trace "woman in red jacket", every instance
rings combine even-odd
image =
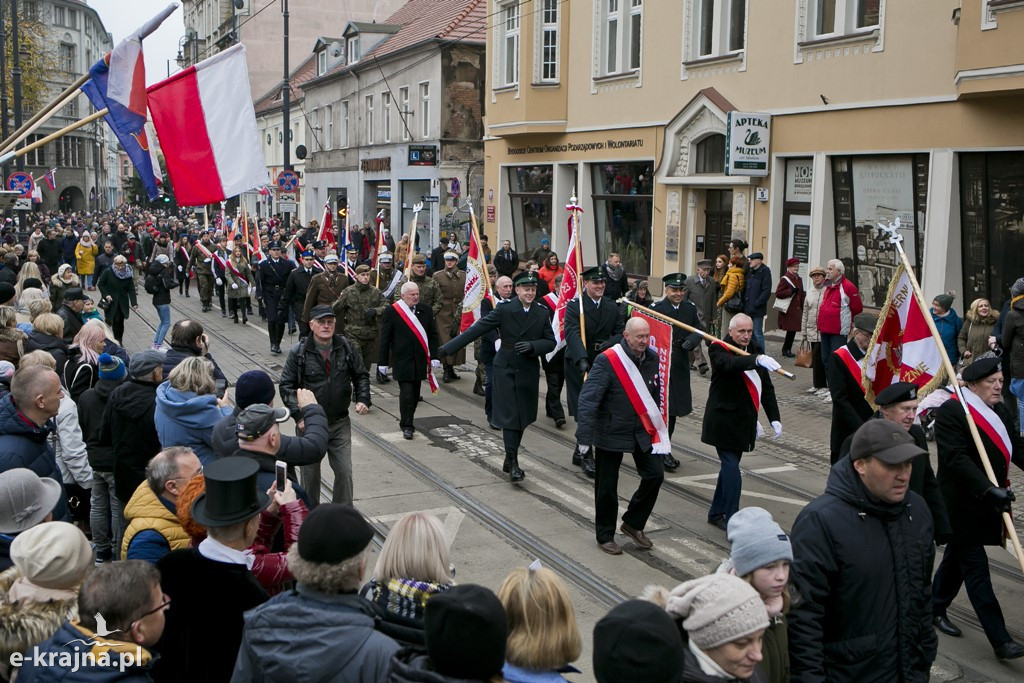
[[[545,260],[543,265],[538,272],[538,276],[546,281],[550,291],[556,291],[555,284],[555,279],[563,274],[564,268],[560,266],[558,256],[552,252]]]
[[[776,307],[779,311],[779,328],[786,332],[782,349],[782,357],[795,358],[792,348],[796,333],[801,330],[802,322],[802,310],[805,294],[803,283],[798,271],[800,262],[798,258],[792,257],[785,262],[787,270],[781,277],[775,291],[776,301]],[[784,312],[780,307],[785,301],[789,301],[788,307]]]

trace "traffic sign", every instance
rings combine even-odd
[[[294,171],[288,170],[283,170],[277,175],[276,184],[280,190],[286,192],[294,192],[297,188],[299,184],[299,177]]]
[[[421,201],[427,203],[439,203],[439,196],[421,196]]]
[[[21,197],[30,197],[34,188],[34,183],[31,175],[23,172],[15,172],[8,177],[7,184],[7,188],[12,191],[19,192]]]
[[[453,178],[451,182],[451,189],[450,193],[453,198],[458,198],[460,194],[461,187],[458,178]]]
[[[15,203],[12,209],[18,211],[32,211],[32,200],[29,198],[19,198]]]
[[[280,201],[278,204],[278,211],[281,213],[296,213],[297,209],[297,203],[291,202]]]

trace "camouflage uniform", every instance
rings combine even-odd
[[[435,319],[442,345],[459,334],[457,329],[452,333],[453,327],[458,327],[461,317],[466,278],[466,272],[456,269],[451,271],[443,270],[433,273],[433,279],[438,285],[442,294],[442,306],[440,312],[435,314]],[[439,359],[443,365],[450,366],[464,364],[466,360],[466,354],[464,348],[454,355],[445,357]]]
[[[443,303],[441,290],[437,282],[431,276],[417,276],[411,273],[410,281],[415,283],[419,286],[420,302],[431,308],[433,316],[436,318],[442,307]]]
[[[214,276],[212,255],[217,247],[212,241],[204,242],[200,241],[193,245],[190,256],[195,272],[203,310],[212,310],[212,303],[215,275]],[[211,256],[207,256],[200,250],[199,243]]]
[[[389,305],[382,293],[374,286],[357,283],[346,287],[332,306],[342,333],[358,348],[367,369],[371,366],[376,356],[375,352],[377,333],[376,319],[383,311],[385,306]],[[375,309],[374,315],[370,318],[366,314],[367,309]]]

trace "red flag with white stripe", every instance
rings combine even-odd
[[[331,249],[336,249],[336,240],[333,228],[333,214],[331,210],[329,201],[325,203],[323,216],[320,225],[320,229],[316,240],[325,241]]]
[[[466,267],[466,278],[460,325],[460,332],[466,330],[481,317],[481,305],[484,299],[491,299],[491,293],[485,285],[483,270],[486,266],[480,244],[475,230],[470,230],[470,243],[467,256]]]
[[[570,211],[570,217],[568,222],[569,240],[565,258],[562,262],[564,269],[561,286],[558,292],[558,300],[551,323],[556,343],[555,349],[545,357],[549,360],[566,344],[564,337],[563,329],[566,307],[578,294],[578,275],[576,265],[576,243],[577,237],[573,224],[573,212],[580,209],[574,205],[569,205],[565,208]]]

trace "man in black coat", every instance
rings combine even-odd
[[[644,387],[635,387],[637,391],[647,390],[653,400],[652,406],[657,408],[660,396],[660,384],[658,354],[649,347],[650,326],[644,318],[631,318],[625,327],[620,351],[613,347],[598,355],[580,395],[576,437],[580,451],[589,454],[592,445],[596,455],[595,502],[595,522],[597,542],[602,551],[612,555],[621,555],[623,550],[614,542],[614,528],[618,507],[618,474],[624,452],[631,452],[641,480],[624,513],[620,530],[642,549],[650,549],[654,544],[643,532],[655,504],[664,478],[663,459],[653,454],[653,438],[630,399],[625,382],[631,382],[629,374],[620,375],[615,369],[615,363],[632,363]]]
[[[869,313],[859,313],[853,320],[854,331],[850,341],[831,354],[826,366],[826,377],[832,404],[832,417],[830,439],[830,461],[833,465],[839,459],[841,447],[846,438],[853,434],[874,412],[865,397],[865,393],[861,380],[861,361],[864,356],[878,317]]]
[[[753,339],[760,349],[766,349],[763,329],[764,319],[767,313],[767,304],[774,290],[771,272],[769,268],[763,264],[763,254],[759,252],[751,253],[748,261],[749,269],[746,275],[744,294],[745,307],[744,312],[751,317],[754,328]]]
[[[215,290],[220,308],[222,318],[227,318],[227,310],[225,296],[225,288],[226,266],[229,255],[226,249],[226,242],[223,235],[214,236],[213,244],[214,242],[212,269],[214,280]]]
[[[606,279],[602,268],[594,267],[582,271],[583,291],[566,305],[563,327],[563,335],[566,343],[565,364],[565,374],[567,390],[567,401],[569,414],[579,419],[578,401],[584,379],[599,353],[621,341],[624,323],[616,302],[605,297]],[[579,450],[575,448],[573,463],[582,466],[585,473],[592,475],[594,468],[593,454],[588,454],[580,460]],[[583,311],[581,324],[581,306]]]
[[[668,426],[669,435],[674,434],[677,417],[689,415],[692,411],[692,399],[690,383],[690,372],[689,353],[700,345],[702,338],[698,332],[689,332],[682,328],[673,326],[672,331],[672,343],[670,359]],[[686,274],[680,273],[673,273],[662,278],[665,289],[665,297],[651,307],[663,315],[700,330],[704,329],[700,322],[698,310],[695,304],[685,299]],[[670,454],[665,454],[664,459],[665,470],[675,471],[681,463]]]
[[[401,287],[401,300],[384,309],[381,319],[381,331],[379,339],[378,374],[388,375],[388,363],[393,361],[393,375],[399,386],[400,427],[406,440],[412,440],[414,433],[414,414],[421,392],[421,385],[431,371],[431,366],[440,367],[440,361],[435,358],[440,341],[432,310],[419,302],[419,288],[416,283],[406,282]],[[419,322],[418,329],[412,319]]]
[[[736,314],[730,322],[728,335],[722,340],[751,354],[746,356],[739,355],[719,342],[712,343],[709,348],[712,376],[703,422],[701,441],[716,448],[721,465],[715,492],[708,515],[708,523],[726,531],[728,519],[738,510],[742,486],[739,463],[743,453],[753,450],[755,442],[764,432],[758,420],[759,409],[763,406],[777,439],[782,435],[782,424],[770,373],[781,367],[779,363],[763,353],[753,340],[753,323],[747,314]]]
[[[281,342],[283,338],[287,320],[287,311],[281,311],[281,303],[290,273],[297,267],[290,259],[281,258],[281,242],[273,241],[268,244],[269,258],[261,262],[258,267],[259,272],[260,294],[263,299],[267,320],[271,351],[275,354],[281,354]]]
[[[305,340],[310,332],[309,321],[303,319],[303,312],[306,295],[312,279],[318,272],[314,267],[314,258],[312,252],[306,251],[301,253],[300,266],[291,270],[287,277],[283,293],[278,304],[278,314],[282,321],[287,318],[289,306],[299,329],[300,341]]]
[[[560,399],[565,383],[565,360],[566,348],[564,344],[552,354],[547,354],[541,357],[541,364],[544,374],[546,388],[545,401],[545,415],[554,421],[556,428],[561,429],[566,423],[565,410]],[[543,297],[538,297],[538,302],[548,308],[552,321],[557,314],[557,308],[558,298],[557,294],[550,294]],[[560,289],[563,276],[558,274],[554,281],[556,291]],[[581,460],[579,453],[574,450],[574,464],[579,464]],[[587,476],[593,477],[592,467]]]
[[[84,303],[89,297],[79,286],[65,290],[63,297],[63,304],[56,314],[64,321],[63,339],[67,344],[71,344],[74,338],[84,325],[82,314]]]
[[[497,351],[494,344],[499,340],[499,334],[497,330],[493,330],[480,337],[481,346],[480,361],[485,367],[485,378],[484,391],[485,403],[484,408],[488,423],[492,429],[500,429],[492,422],[493,406],[493,364]],[[495,306],[514,300],[514,287],[511,277],[501,276],[495,280],[493,295],[493,301],[486,299],[481,303],[481,317],[485,317]]]
[[[511,278],[512,276],[519,267],[519,257],[517,251],[512,249],[510,240],[503,240],[501,248],[493,255],[492,262],[496,269],[499,275]]]
[[[937,648],[937,638],[931,624],[930,578],[935,554],[931,516],[923,499],[909,489],[912,461],[922,453],[904,428],[887,420],[870,420],[855,433],[849,457],[843,458],[831,469],[824,494],[809,503],[798,515],[791,532],[794,559],[792,579],[800,597],[789,614],[789,647],[792,681],[927,681]]]
[[[493,363],[494,393],[502,399],[493,406],[492,424],[502,429],[506,459],[502,471],[509,472],[511,482],[521,481],[526,476],[518,464],[518,453],[525,428],[536,420],[539,391],[539,357],[554,349],[555,342],[547,308],[535,302],[538,279],[536,273],[527,271],[519,274],[514,281],[517,299],[498,306],[464,332],[440,348],[439,355],[449,356],[491,331],[496,330],[500,333],[500,346]]]
[[[606,262],[599,267],[605,278],[606,284],[604,296],[615,301],[626,295],[630,289],[629,279],[622,264],[620,254],[612,252],[608,255]]]
[[[949,635],[960,635],[959,631],[946,616],[946,611],[964,584],[981,625],[998,659],[1024,657],[1024,646],[1012,640],[992,586],[985,545],[1002,546],[1004,542],[1003,512],[1010,512],[1014,496],[1009,487],[1009,462],[1024,470],[1024,441],[1014,427],[1012,415],[1000,399],[1003,381],[999,357],[977,359],[964,369],[961,376],[967,384],[962,390],[975,422],[998,485],[992,483],[985,473],[962,406],[955,397],[938,407],[935,424],[939,463],[938,478],[952,524],[952,539],[946,546],[941,563],[935,574],[932,595],[932,611],[939,630]]]

